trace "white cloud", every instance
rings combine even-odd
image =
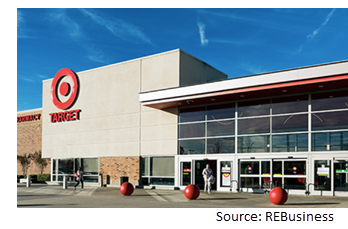
[[[314,38],[319,32],[329,21],[335,11],[335,9],[331,10],[329,14],[326,17],[323,23],[316,29],[312,32],[306,36],[306,40],[300,47],[298,51],[299,52],[301,52],[305,43],[308,42]]]
[[[57,12],[55,12],[50,15],[52,19],[53,19],[64,25],[67,30],[66,31],[71,37],[76,38],[81,37],[81,35],[80,26],[73,20],[67,15],[65,10],[60,10]]]
[[[151,44],[152,43],[150,39],[142,32],[141,28],[137,26],[118,19],[108,20],[100,16],[85,9],[81,9],[79,10],[88,16],[95,22],[100,25],[105,27],[108,30],[114,35],[120,38],[125,40],[140,41],[142,42]]]
[[[201,44],[203,46],[207,45],[210,42],[206,39],[205,34],[205,24],[201,23],[203,22],[198,22],[197,24],[199,28],[199,32]]]
[[[53,19],[60,23],[65,27],[66,31],[65,31],[78,45],[84,49],[87,53],[86,57],[90,60],[96,62],[102,63],[103,64],[107,64],[109,60],[105,56],[102,51],[93,44],[88,41],[88,39],[84,39],[87,37],[83,32],[80,25],[75,21],[71,18],[70,18],[66,12],[66,10],[62,10],[60,9],[50,15],[52,20]]]
[[[239,64],[241,68],[251,73],[252,74],[260,74],[266,72],[267,72],[264,68],[248,62],[242,61],[244,62],[240,62]]]
[[[311,34],[307,35],[307,38],[312,39],[316,36],[319,32],[328,22],[332,16],[335,10],[334,8],[327,16],[325,20],[320,26],[320,27],[313,31]]]
[[[19,10],[17,10],[17,38],[34,38],[28,35],[28,30],[24,28],[23,29],[23,24],[25,24],[25,19],[23,13]]]

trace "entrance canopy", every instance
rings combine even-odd
[[[277,96],[311,92],[323,91],[347,87],[348,83],[348,61],[342,61],[333,63],[287,70],[261,74],[251,76],[234,78],[213,82],[189,86],[140,93],[139,98],[142,105],[158,109],[164,109],[173,107],[192,106],[230,101],[234,101],[258,98],[260,97]]]

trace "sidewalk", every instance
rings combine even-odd
[[[283,205],[273,205],[268,198],[268,194],[239,193],[221,192],[212,192],[212,194],[201,192],[199,197],[195,200],[188,200],[184,195],[183,190],[159,190],[153,189],[149,190],[141,189],[135,189],[131,196],[124,196],[120,193],[119,188],[103,187],[86,187],[84,191],[80,191],[80,185],[75,191],[71,185],[66,189],[62,189],[62,186],[54,186],[42,184],[33,184],[28,188],[23,184],[17,184],[17,207],[59,207],[66,208],[70,207],[117,208],[178,208],[274,208],[348,208],[348,197],[317,196],[293,195],[289,195],[287,202]]]

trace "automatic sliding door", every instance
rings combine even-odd
[[[307,177],[306,172],[306,167],[307,161],[305,160],[287,160],[283,159],[285,160],[274,160],[272,163],[273,171],[272,178],[272,183],[273,187],[281,187],[285,189],[301,190],[305,190],[306,186],[306,181]]]

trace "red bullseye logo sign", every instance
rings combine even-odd
[[[58,108],[63,110],[67,109],[73,105],[77,98],[79,87],[79,85],[78,80],[76,75],[72,70],[65,68],[58,71],[53,80],[51,87],[51,93],[54,105]],[[68,82],[64,82],[60,83],[63,77],[68,77],[72,80],[72,84],[71,86]],[[70,93],[70,97],[64,102],[61,102],[61,101],[58,97],[58,91],[60,91],[59,92],[62,97],[67,97]],[[59,85],[59,90],[57,89]],[[71,89],[71,94],[70,92]]]
[[[76,74],[72,70],[65,68],[58,71],[54,78],[52,82],[51,89],[52,100],[54,105],[61,110],[65,110],[71,107],[77,99],[79,90],[79,82]],[[77,110],[73,110],[55,113],[50,113],[52,123],[58,122],[78,120],[79,119],[81,110],[79,109]]]

